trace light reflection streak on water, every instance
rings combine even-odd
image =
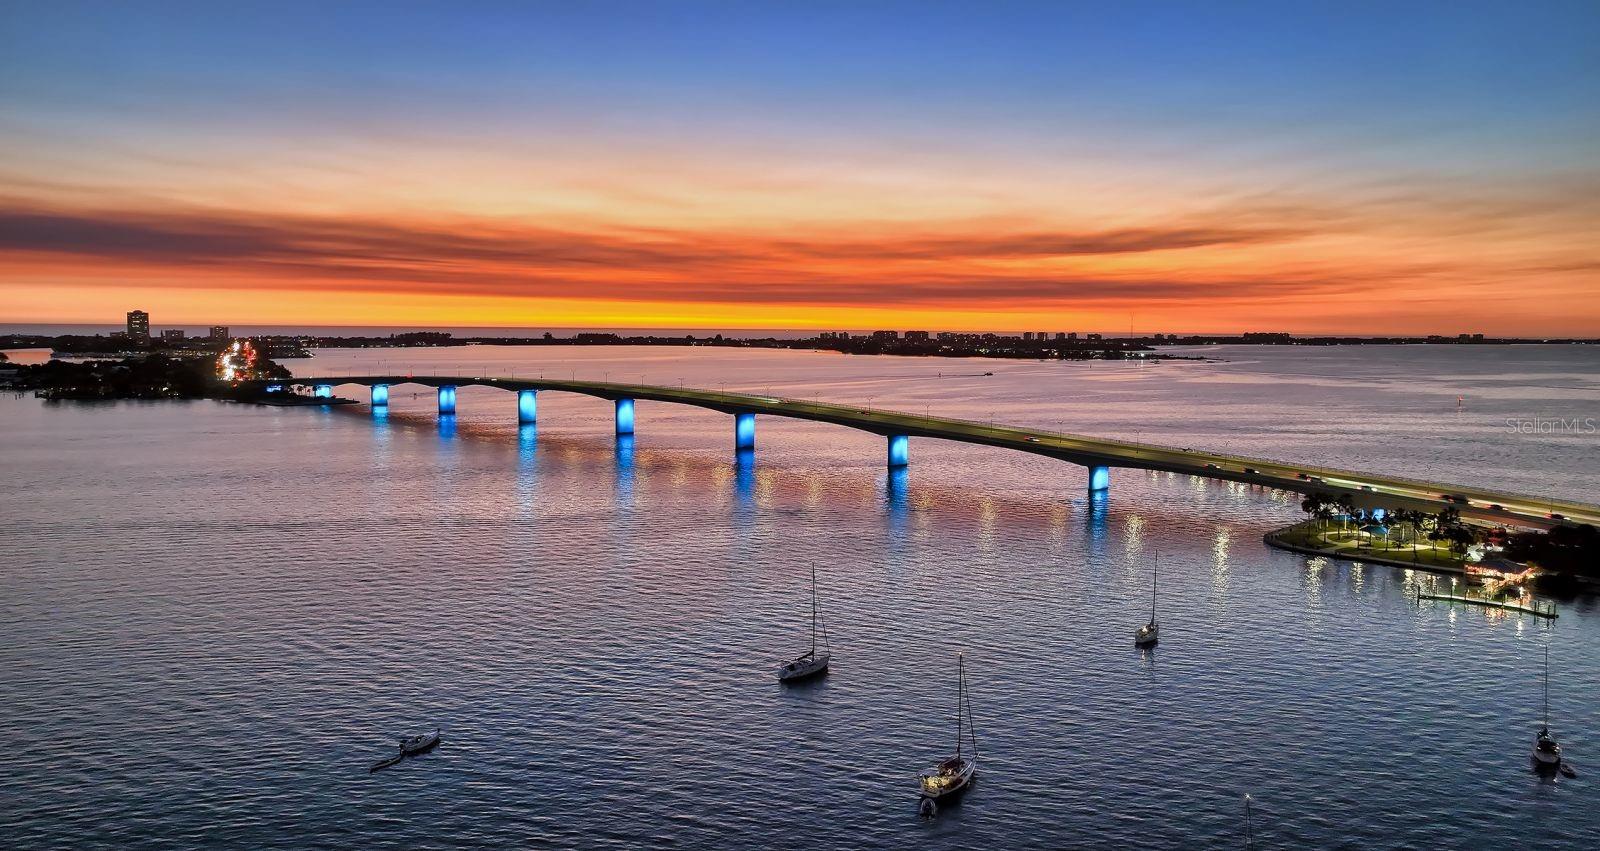
[[[1231,529],[1225,525],[1218,525],[1212,545],[1212,586],[1213,592],[1221,597],[1225,597],[1229,582],[1229,568],[1228,557],[1231,538]]]

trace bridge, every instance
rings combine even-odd
[[[537,421],[537,395],[541,392],[567,392],[613,401],[616,434],[632,435],[635,428],[635,404],[639,401],[685,404],[731,415],[735,450],[754,450],[757,415],[778,416],[822,422],[874,433],[886,438],[886,464],[892,468],[908,465],[910,438],[933,438],[1018,450],[1085,467],[1085,486],[1091,494],[1109,490],[1112,467],[1155,470],[1311,494],[1347,497],[1357,508],[1410,509],[1434,512],[1453,506],[1464,518],[1535,528],[1548,528],[1563,523],[1600,523],[1600,506],[1431,482],[1033,429],[796,399],[686,388],[572,380],[443,376],[372,376],[310,377],[264,382],[270,389],[309,388],[314,396],[331,398],[336,385],[368,386],[373,407],[387,407],[391,387],[410,384],[436,388],[440,415],[454,415],[458,388],[465,386],[493,387],[515,393],[518,423]]]

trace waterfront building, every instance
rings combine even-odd
[[[161,332],[161,339],[164,341],[175,342],[185,340],[186,336],[185,330],[181,329],[166,329]]]
[[[208,338],[214,342],[220,342],[225,341],[231,338],[230,329],[228,326],[210,326]]]
[[[139,341],[148,341],[150,337],[149,320],[149,314],[141,310],[133,310],[126,313],[126,335],[131,339]]]

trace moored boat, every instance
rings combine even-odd
[[[823,648],[819,651],[817,641],[819,623],[817,610],[815,565],[812,567],[812,604],[811,649],[778,668],[777,676],[780,681],[787,682],[797,681],[822,674],[827,671],[831,658],[831,653],[828,645],[825,626],[822,631],[823,639]]]
[[[970,701],[967,695],[964,671],[964,655],[958,655],[957,749],[954,755],[941,761],[930,770],[922,772],[919,776],[919,793],[923,801],[923,812],[931,814],[937,811],[937,806],[928,807],[928,802],[944,800],[960,794],[970,786],[976,771],[978,754],[970,714]],[[970,748],[963,747],[966,741],[970,741]]]
[[[369,769],[369,773],[376,772],[385,768],[390,767],[402,761],[405,755],[403,752],[398,752],[392,756],[374,763]]]
[[[1146,647],[1155,645],[1159,639],[1159,626],[1156,615],[1157,579],[1159,560],[1159,555],[1157,551],[1152,570],[1152,599],[1150,619],[1148,623],[1137,630],[1135,634],[1135,646]]]
[[[433,732],[411,736],[401,740],[400,748],[403,755],[412,756],[427,752],[439,744],[441,737],[440,729],[436,728]]]
[[[1545,650],[1544,683],[1544,720],[1538,733],[1531,754],[1532,759],[1536,766],[1542,768],[1559,769],[1562,764],[1562,752],[1559,743],[1549,728],[1549,647],[1546,643]]]

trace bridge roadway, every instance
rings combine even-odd
[[[377,375],[373,376],[304,377],[264,383],[312,388],[327,395],[333,386],[355,384],[373,388],[374,404],[386,404],[388,387],[410,384],[440,388],[440,411],[454,412],[455,388],[476,385],[517,392],[521,421],[533,422],[537,391],[569,392],[615,401],[618,433],[633,432],[633,400],[692,405],[736,416],[736,446],[754,448],[754,415],[770,415],[832,423],[888,437],[890,466],[905,465],[908,437],[936,438],[1023,451],[1089,467],[1089,490],[1103,490],[1109,485],[1109,467],[1149,469],[1274,488],[1300,493],[1348,496],[1356,507],[1437,511],[1453,505],[1466,518],[1545,529],[1563,522],[1600,524],[1600,506],[1440,483],[1017,427],[804,400],[697,389],[572,380],[482,377]]]

